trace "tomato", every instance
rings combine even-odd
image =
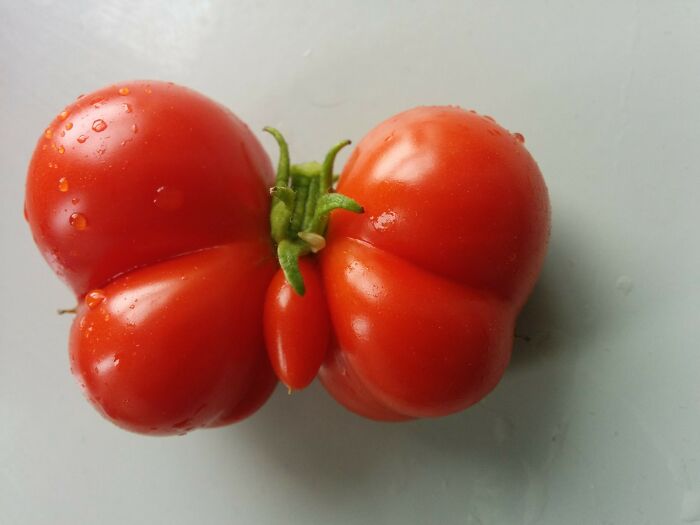
[[[330,218],[325,247],[318,255],[326,301],[317,301],[315,308],[327,307],[332,327],[331,345],[326,348],[320,375],[323,385],[342,405],[361,415],[382,421],[446,415],[466,408],[484,397],[500,380],[508,363],[512,347],[515,320],[537,278],[545,253],[551,223],[547,190],[538,167],[523,145],[522,135],[510,133],[490,118],[453,107],[421,107],[399,114],[376,127],[358,145],[341,174],[337,192],[364,207],[364,214],[338,212]],[[276,352],[285,354],[285,375],[291,375],[317,361],[318,349],[313,349],[313,358],[304,360],[302,340],[289,337],[286,345],[278,343]]]
[[[536,280],[546,251],[550,220],[547,190],[539,170],[518,133],[513,135],[489,118],[453,107],[423,107],[404,112],[374,128],[357,146],[333,189],[333,165],[337,154],[349,141],[337,143],[320,163],[291,164],[287,145],[279,131],[267,127],[281,149],[276,177],[264,151],[249,129],[227,109],[188,89],[162,82],[129,82],[81,97],[59,114],[39,140],[28,172],[25,213],[38,247],[56,273],[72,288],[79,302],[69,341],[71,366],[93,404],[106,417],[126,429],[149,434],[170,434],[234,423],[252,414],[267,400],[279,379],[291,389],[305,388],[317,375],[330,394],[349,410],[372,419],[394,421],[446,415],[466,408],[484,397],[500,381],[511,355],[515,320]]]
[[[264,294],[277,266],[269,237],[269,188],[273,178],[273,169],[262,147],[246,125],[224,107],[189,89],[162,82],[129,82],[81,96],[57,116],[39,140],[28,171],[25,213],[38,247],[56,273],[71,287],[80,303],[71,331],[70,352],[73,370],[96,407],[113,422],[133,431],[156,434],[180,433],[196,427],[213,426],[235,421],[255,411],[271,393],[276,382],[266,355],[262,329]]]
[[[329,344],[330,324],[320,272],[315,261],[306,258],[299,261],[300,268],[306,288],[304,296],[298,295],[287,280],[281,270],[277,272],[268,289],[264,314],[265,339],[272,366],[280,380],[291,389],[302,389],[309,385],[316,376],[325,356]]]

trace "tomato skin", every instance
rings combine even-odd
[[[283,272],[279,270],[271,282],[267,292],[264,314],[265,339],[270,361],[277,376],[290,389],[302,389],[309,385],[316,376],[323,361],[329,345],[330,324],[323,287],[318,267],[315,261],[309,258],[303,258],[298,262],[306,288],[305,296],[298,295],[287,281]]]
[[[56,273],[72,288],[80,303],[69,342],[73,372],[84,386],[87,396],[104,416],[126,429],[147,434],[179,434],[198,427],[220,426],[245,418],[266,402],[276,383],[264,347],[262,316],[266,288],[277,267],[269,234],[269,189],[274,171],[261,145],[247,127],[226,108],[193,91],[170,83],[138,81],[108,87],[79,98],[57,117],[39,140],[28,171],[24,211],[37,245]]]
[[[348,354],[341,349],[337,341],[333,342],[319,373],[319,379],[331,396],[351,411],[366,418],[378,421],[397,422],[408,420],[413,418],[394,411],[379,402],[368,390],[351,365],[347,363]]]
[[[488,393],[498,382],[509,360],[513,329],[512,306],[489,294],[469,289],[419,268],[398,257],[356,240],[339,239],[326,249],[322,259],[330,309],[339,345],[337,349],[354,378],[383,408],[407,417],[432,417],[445,415],[467,408]],[[325,375],[324,384],[334,381],[335,376]]]
[[[191,90],[169,83],[143,81],[110,86],[79,98],[56,117],[39,140],[29,167],[26,191],[26,212],[36,243],[54,271],[68,283],[78,296],[101,286],[118,274],[180,254],[246,238],[268,238],[268,190],[273,178],[273,169],[262,147],[247,127],[226,108]],[[86,221],[82,230],[71,225],[73,213]]]
[[[269,367],[263,351],[261,311],[265,288],[275,270],[274,259],[266,258],[267,246],[251,243],[237,243],[211,248],[139,269],[115,280],[100,291],[105,299],[89,307],[83,302],[72,326],[70,352],[74,372],[84,386],[89,398],[105,416],[126,429],[149,434],[183,433],[197,427],[217,425],[222,417],[232,421],[244,407],[256,376],[270,377]]]
[[[549,234],[549,203],[546,186],[536,163],[519,140],[489,118],[454,107],[419,107],[400,114],[380,124],[366,135],[353,152],[341,175],[338,191],[355,199],[366,209],[363,215],[337,213],[331,220],[328,241],[341,237],[356,238],[388,251],[433,272],[472,288],[483,289],[507,298],[520,307],[530,292],[541,267]]]
[[[539,169],[519,139],[487,117],[453,107],[420,107],[400,114],[378,125],[361,140],[341,174],[338,191],[364,205],[364,215],[337,213],[330,220],[326,249],[321,253],[321,265],[336,344],[330,352],[319,375],[328,391],[350,410],[374,419],[395,420],[405,417],[439,417],[466,408],[486,395],[499,381],[509,361],[515,319],[535,283],[544,258],[549,233],[550,215],[547,191]]]

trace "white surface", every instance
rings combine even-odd
[[[0,2],[0,294],[0,524],[189,524],[193,523],[310,524],[671,524],[700,521],[700,173],[700,2],[228,2],[222,1]],[[69,371],[66,347],[69,318],[55,316],[55,308],[71,305],[73,299],[40,258],[21,216],[25,170],[35,141],[52,117],[80,93],[128,78],[162,78],[189,85],[228,105],[255,129],[271,123],[286,132],[297,159],[317,158],[340,137],[358,139],[375,124],[398,111],[419,104],[451,103],[476,108],[524,135],[549,184],[553,209],[553,235],[544,273],[518,329],[534,339],[517,345],[513,362],[499,388],[475,409],[445,419],[397,425],[375,424],[346,413],[317,386],[289,397],[280,389],[260,413],[238,426],[165,440],[126,434],[102,420],[84,400]],[[268,152],[277,153],[271,139],[264,138]]]

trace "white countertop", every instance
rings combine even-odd
[[[700,34],[700,2],[398,2],[53,1],[16,2],[0,0],[0,247],[0,524],[279,524],[671,524],[700,521]],[[66,348],[69,318],[55,315],[55,308],[70,306],[73,298],[40,257],[22,217],[24,176],[36,140],[55,113],[80,93],[129,78],[158,78],[188,85],[226,104],[257,131],[268,123],[284,130],[298,159],[317,158],[340,137],[358,139],[374,125],[397,111],[421,104],[457,104],[489,114],[514,131],[522,132],[549,185],[553,214],[551,246],[541,280],[518,325],[533,340],[516,344],[513,362],[499,387],[478,406],[449,418],[391,425],[368,422],[342,410],[318,385],[290,397],[281,388],[257,415],[236,426],[162,440],[129,434],[107,423],[85,402],[70,372]],[[274,142],[258,133],[275,159]]]

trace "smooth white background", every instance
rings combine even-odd
[[[671,524],[700,521],[700,173],[700,1],[507,2],[242,2],[210,1],[0,2],[0,523],[5,524],[276,524]],[[343,411],[318,385],[290,397],[280,389],[257,415],[238,426],[161,440],[128,434],[107,423],[86,403],[69,371],[66,346],[69,318],[56,316],[55,308],[70,306],[74,300],[41,259],[22,218],[24,176],[34,144],[51,118],[79,94],[130,77],[166,79],[191,86],[228,105],[256,130],[269,123],[286,132],[298,161],[318,158],[338,138],[358,139],[375,124],[396,112],[418,104],[456,104],[492,115],[509,129],[522,132],[549,185],[553,211],[551,247],[541,279],[518,328],[533,341],[516,343],[513,361],[500,386],[478,406],[452,417],[397,425],[370,423]],[[271,140],[259,133],[270,154],[277,154]]]

